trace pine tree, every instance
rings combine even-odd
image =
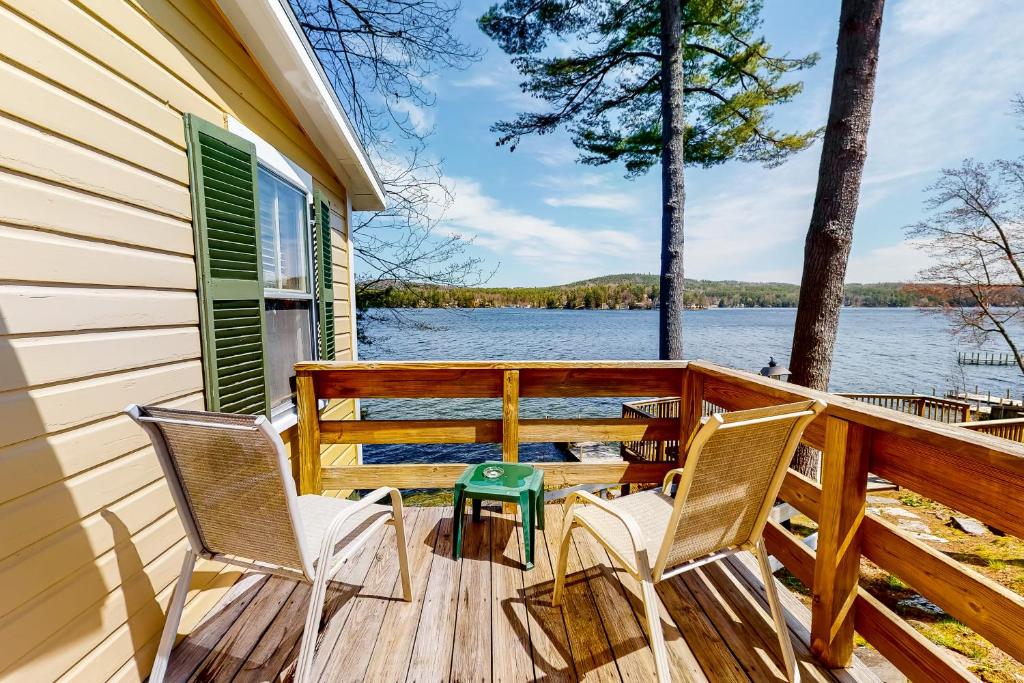
[[[663,196],[659,340],[661,358],[682,357],[684,164],[711,167],[733,158],[775,165],[811,144],[820,131],[785,133],[771,127],[769,108],[790,100],[803,89],[801,82],[783,82],[788,74],[815,64],[817,54],[796,58],[772,56],[770,44],[756,34],[760,24],[760,0],[508,0],[490,8],[478,21],[483,31],[500,45],[525,79],[520,88],[550,105],[548,111],[520,113],[514,120],[496,123],[499,144],[514,148],[523,136],[549,133],[561,127],[568,129],[584,163],[597,165],[623,161],[628,175],[640,175],[661,163]],[[556,40],[572,45],[569,56],[553,55],[548,45]]]

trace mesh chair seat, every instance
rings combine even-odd
[[[667,531],[673,509],[674,499],[658,490],[647,490],[607,501],[607,506],[618,512],[633,518],[637,522],[643,538],[636,539],[639,545],[653,554],[657,552]],[[622,521],[612,514],[595,505],[578,505],[573,508],[575,516],[579,521],[592,529],[625,560],[635,568],[636,564],[634,547],[628,531]]]
[[[304,495],[297,498],[299,516],[306,546],[315,553],[318,553],[324,536],[334,519],[342,512],[356,504],[351,500],[332,498],[316,495]],[[375,522],[392,515],[392,507],[384,505],[373,504],[354,514],[344,525],[341,537],[335,548],[342,548],[354,540]],[[320,560],[316,557],[314,564]]]
[[[789,680],[798,683],[799,675],[787,625],[762,538],[764,526],[783,481],[789,463],[807,425],[827,406],[823,401],[814,399],[787,404],[714,415],[703,421],[686,444],[684,466],[666,472],[662,490],[645,491],[606,501],[586,491],[573,491],[564,503],[566,512],[551,604],[561,605],[574,526],[585,528],[640,582],[650,643],[654,651],[657,678],[660,683],[671,681],[668,653],[662,629],[655,583],[749,548],[757,553]],[[676,493],[667,496],[674,481]]]
[[[326,585],[349,557],[363,549],[376,530],[387,524],[394,525],[402,588],[406,602],[413,597],[405,538],[401,494],[394,487],[381,487],[369,493],[360,502],[312,495],[297,496],[283,441],[265,416],[227,414],[131,405],[125,411],[149,434],[188,539],[182,569],[170,604],[150,678],[151,683],[163,683],[196,562],[201,556],[302,580],[312,584],[294,680],[298,683],[308,683],[312,675],[313,659],[324,606]],[[376,502],[390,497],[391,506]],[[334,545],[324,550],[328,537]]]

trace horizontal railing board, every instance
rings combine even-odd
[[[790,469],[784,478],[779,497],[813,520],[817,521],[821,494],[821,487],[805,476],[794,470]]]
[[[438,464],[364,465],[341,467],[325,467],[322,471],[323,486],[328,489],[372,489],[381,486],[393,486],[399,488],[451,488],[468,464]],[[587,483],[619,484],[628,483],[661,483],[666,473],[676,465],[672,463],[613,463],[529,463],[545,472],[545,486],[561,487]]]
[[[864,556],[886,571],[893,573],[931,601],[1018,660],[1024,662],[1024,598],[923,543],[910,538],[876,515],[866,514],[861,529],[861,550]],[[821,489],[807,478],[791,471],[787,475],[780,496],[814,521],[818,519]]]
[[[927,639],[904,620],[871,595],[863,588],[859,588],[854,603],[856,631],[911,680],[930,681],[960,681],[977,683],[979,679],[954,660],[943,650]],[[777,523],[770,520],[765,528],[764,537],[769,553],[776,557],[789,571],[808,588],[813,584],[815,553]]]
[[[422,369],[412,370],[390,369],[371,372],[348,371],[340,372],[325,371],[313,373],[316,394],[318,398],[497,398],[502,396],[502,373],[491,370],[457,369]]]
[[[520,369],[520,397],[611,397],[662,396],[668,393],[681,391],[683,370],[667,368],[654,368],[639,372],[634,368],[598,368],[546,369]]]
[[[502,396],[502,371],[493,369],[463,368],[432,368],[398,369],[385,368],[370,372],[351,369],[313,372],[317,396],[321,398],[496,398]],[[648,369],[639,373],[637,369],[593,367],[589,368],[529,368],[520,370],[520,398],[606,397],[658,396],[680,390],[683,370],[679,369]]]
[[[963,511],[1018,537],[1024,537],[1024,473],[1024,446],[994,437],[824,393],[698,362],[691,362],[691,369],[705,374],[705,398],[732,410],[806,398],[820,398],[829,403],[824,414],[864,425],[872,429],[872,438],[870,470],[880,476],[955,509]],[[820,416],[808,428],[804,436],[804,442],[819,448],[823,445],[823,421]]]
[[[991,428],[1006,425],[1024,425],[1024,418],[1010,418],[991,420],[974,421],[958,423],[953,423],[957,427],[984,431]]]
[[[862,553],[873,562],[903,580],[918,592],[1017,660],[1024,663],[1024,598],[923,543],[909,539],[886,521],[868,514],[864,520],[862,530]]]
[[[872,445],[871,471],[884,478],[919,494],[977,518],[1019,538],[1024,537],[1024,459],[1000,453],[982,454],[958,452],[941,448],[899,435],[875,431]],[[957,429],[973,436],[975,433]]]
[[[456,420],[325,420],[320,423],[321,443],[358,444],[479,443],[495,443],[501,441],[502,422],[496,419]]]
[[[468,443],[498,443],[502,441],[502,420],[479,420],[325,420],[320,423],[321,439],[322,443],[363,444]],[[530,443],[567,442],[574,441],[656,441],[678,437],[678,419],[662,419],[579,418],[575,419],[524,419],[519,421],[519,441]]]
[[[350,371],[378,372],[384,370],[493,370],[497,371],[514,370],[578,370],[582,369],[683,370],[688,367],[689,361],[619,360],[585,360],[558,361],[544,360],[498,361],[461,360],[443,361],[305,361],[294,364],[297,372],[312,371],[320,372],[341,370]]]

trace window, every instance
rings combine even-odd
[[[330,202],[313,184],[311,176],[232,118],[228,119],[228,129],[186,113],[185,118],[193,217],[196,233],[196,260],[204,384],[207,409],[232,413],[267,414],[280,429],[294,419],[294,362],[317,358],[333,359],[334,325],[331,251]],[[317,209],[311,213],[311,200]]]
[[[268,396],[272,414],[291,409],[294,390],[294,362],[313,358],[314,300],[311,284],[312,261],[311,236],[307,214],[307,196],[304,191],[287,182],[260,164],[258,168],[259,216],[265,311],[265,347]]]

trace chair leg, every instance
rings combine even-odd
[[[168,610],[166,620],[149,680],[153,683],[160,683],[164,680],[183,611],[197,557],[191,548],[187,546],[180,574]]]
[[[570,512],[566,517],[564,521],[564,525],[557,564],[555,571],[555,582],[552,599],[552,603],[555,607],[561,604],[562,595],[566,578],[568,555],[571,539],[573,523],[573,514]]]
[[[525,491],[520,494],[520,501],[519,501],[525,560],[524,565],[527,570],[534,568],[534,540],[533,536],[535,516],[532,501],[533,497],[531,491]]]
[[[660,683],[671,683],[668,654],[661,623],[657,593],[653,582],[649,580],[641,580],[642,596],[645,609],[645,615],[650,643],[655,659],[657,678]]]
[[[454,497],[453,524],[453,532],[452,553],[453,559],[458,560],[461,555],[462,539],[462,535],[464,520],[465,497],[463,488],[456,486]]]
[[[788,679],[792,683],[799,683],[800,677],[790,635],[769,562],[763,539],[759,539],[756,545],[756,552],[762,575],[766,593],[779,639]]]
[[[396,532],[396,541],[399,560],[404,599],[408,602],[412,600],[412,591],[410,571],[407,550],[407,540],[404,527],[404,518],[403,511],[400,501],[397,507],[393,509],[393,522]]]
[[[322,561],[318,563],[325,566],[319,567],[313,582],[310,598],[294,679],[294,683],[307,683],[312,677],[314,659],[324,604],[329,571],[328,563]]]

